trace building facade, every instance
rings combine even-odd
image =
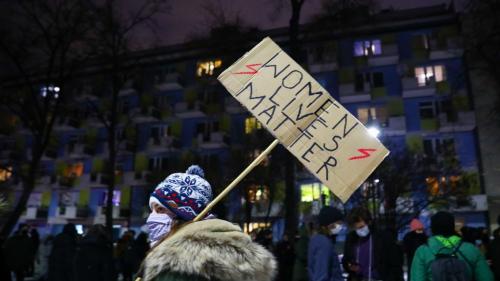
[[[388,12],[375,15],[373,23],[315,35],[302,34],[303,65],[328,91],[365,125],[378,127],[382,141],[394,151],[404,150],[412,153],[438,157],[445,150],[451,150],[464,174],[471,178],[467,191],[470,205],[453,207],[470,225],[487,226],[487,205],[483,187],[479,184],[480,162],[474,110],[472,106],[467,67],[464,63],[458,15],[441,6],[413,10]],[[225,52],[212,46],[188,44],[136,53],[137,73],[119,93],[120,124],[117,135],[119,143],[116,173],[117,189],[113,195],[115,222],[117,226],[139,227],[144,224],[149,194],[167,171],[182,171],[195,160],[208,170],[209,175],[219,174],[217,186],[228,182],[232,156],[239,153],[254,153],[245,150],[247,138],[263,127],[216,82],[217,75],[261,38],[268,35],[287,49],[286,30],[274,30],[255,34],[249,42]],[[107,157],[106,128],[85,104],[90,101],[103,102],[103,74],[88,72],[73,83],[71,88],[61,90],[76,92],[75,99],[82,104],[81,109],[59,118],[42,164],[41,176],[21,220],[45,228],[45,232],[54,232],[67,222],[83,225],[103,223],[107,193],[104,172]],[[245,202],[252,201],[252,223],[243,225],[247,231],[267,225],[261,218],[268,215],[276,222],[283,215],[282,196],[278,196],[268,211],[269,188],[283,188],[283,181],[270,185],[259,185],[234,191],[225,203],[225,217],[244,223]],[[314,213],[331,197],[327,189],[304,172],[299,172],[297,183],[301,196],[301,213]],[[30,135],[19,127],[15,133],[0,135],[3,163],[8,164],[8,156],[15,151],[30,151]],[[451,185],[455,178],[449,175],[429,175],[420,183],[428,193],[439,193],[443,185]],[[11,172],[1,170],[0,181],[12,180],[8,201],[15,205],[22,184],[11,179]],[[411,202],[416,196],[411,193],[401,195],[398,202]]]

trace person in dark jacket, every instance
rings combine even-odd
[[[275,250],[275,254],[278,261],[278,276],[276,281],[290,281],[292,278],[294,259],[294,248],[293,242],[289,239],[287,234],[284,234],[282,240],[277,243]]]
[[[500,238],[500,214],[497,218],[497,222],[498,226],[493,232],[493,235],[494,239],[499,238]]]
[[[40,236],[38,231],[36,228],[32,228],[30,231],[30,232],[29,236],[32,241],[32,246],[33,246],[31,254],[31,257],[32,261],[29,268],[28,273],[29,276],[33,276],[35,267],[35,261],[40,244]]]
[[[309,281],[343,281],[342,271],[338,255],[335,249],[336,236],[339,234],[343,227],[343,214],[337,209],[329,206],[325,206],[320,211],[318,218],[319,229],[317,234],[312,236],[309,243],[308,254],[308,265]]]
[[[76,281],[105,281],[114,280],[113,260],[112,251],[112,243],[103,225],[93,225],[82,239],[79,245],[76,256]]]
[[[74,261],[77,244],[77,233],[75,225],[70,223],[65,225],[62,232],[55,237],[53,243],[51,253],[49,257],[49,263],[48,280],[53,281],[71,281],[75,280]]]
[[[473,244],[463,241],[463,238],[457,235],[454,226],[455,224],[453,214],[446,212],[439,212],[431,217],[431,229],[433,235],[426,244],[419,247],[416,252],[413,260],[411,272],[411,281],[426,281],[432,279],[432,266],[430,266],[435,259],[437,254],[451,255],[455,251],[458,253],[457,258],[464,261],[467,267],[467,280],[486,281],[493,281],[493,276],[484,257],[478,249]]]
[[[308,271],[307,266],[309,238],[309,231],[307,225],[302,225],[299,229],[299,234],[297,239],[294,245],[295,259],[293,267],[293,276],[292,281],[308,281]]]
[[[4,243],[7,240],[2,236],[0,236],[0,280],[11,281],[11,276],[10,271],[7,265],[7,257],[5,252]]]
[[[134,234],[130,231],[126,231],[123,236],[119,239],[115,248],[115,255],[118,271],[118,272],[122,273],[123,277],[123,281],[132,281],[133,269],[131,255],[133,255],[133,251],[132,248],[134,240]]]
[[[411,266],[413,259],[415,253],[418,248],[419,247],[427,242],[428,237],[424,232],[424,225],[417,219],[413,219],[410,224],[410,231],[404,236],[403,241],[404,250],[406,254],[407,259],[407,263],[409,270],[408,276],[411,276]]]
[[[34,246],[33,247],[32,241],[28,234],[29,228],[27,225],[20,225],[18,231],[16,231],[14,235],[7,239],[4,246],[5,256],[6,261],[9,269],[14,272],[17,281],[23,281],[27,274],[30,267],[32,263],[32,254]]]
[[[403,281],[403,272],[402,270],[403,258],[394,238],[391,234],[379,230],[372,224],[371,215],[367,209],[363,208],[354,208],[351,212],[348,218],[349,226],[353,229],[347,236],[345,244],[343,262],[344,268],[349,274],[349,280],[368,280]]]
[[[490,250],[491,268],[494,274],[495,280],[500,281],[500,236],[496,236],[490,245]]]
[[[125,259],[131,267],[131,271],[134,275],[139,269],[140,265],[142,261],[145,257],[150,248],[148,241],[147,233],[141,232],[133,242],[130,250],[125,255]]]

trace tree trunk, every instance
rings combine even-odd
[[[107,191],[108,193],[106,205],[106,211],[105,215],[106,219],[106,228],[111,238],[112,237],[113,225],[113,200],[116,181],[115,173],[116,167],[116,156],[117,152],[116,143],[116,130],[118,119],[117,115],[118,101],[119,91],[120,87],[119,86],[118,79],[115,74],[113,78],[112,86],[113,85],[112,93],[111,110],[109,119],[108,142],[108,149],[109,153],[108,164],[108,169],[109,181]],[[118,73],[115,67],[113,73]]]
[[[295,181],[295,157],[290,152],[285,149],[286,156],[285,169],[285,183],[286,187],[285,206],[285,232],[291,237],[295,237],[298,225],[298,211],[299,203]],[[298,41],[300,17],[301,8],[304,0],[291,0],[292,10],[292,15],[289,22],[290,56],[300,63],[300,46]]]
[[[14,228],[23,212],[25,210],[30,196],[35,187],[36,181],[37,171],[39,163],[39,158],[35,158],[35,159],[31,161],[28,174],[26,178],[23,182],[23,190],[20,198],[12,212],[10,214],[6,222],[3,226],[0,235],[4,237],[8,237]]]

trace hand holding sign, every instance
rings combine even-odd
[[[333,98],[326,90],[269,38],[266,38],[221,74],[218,78],[231,94],[251,112],[273,135],[338,197],[345,202],[390,152],[376,139],[371,136],[363,125]],[[216,197],[214,204],[220,199]]]

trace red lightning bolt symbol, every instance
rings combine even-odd
[[[377,150],[376,149],[364,148],[359,148],[361,149],[356,150],[362,154],[360,155],[351,157],[349,160],[354,160],[366,158],[370,156],[371,156],[369,152],[373,152]]]
[[[250,64],[246,65],[246,68],[250,69],[252,71],[247,71],[237,72],[233,74],[255,74],[259,71],[253,67],[260,66],[261,64],[259,63],[257,64]]]

